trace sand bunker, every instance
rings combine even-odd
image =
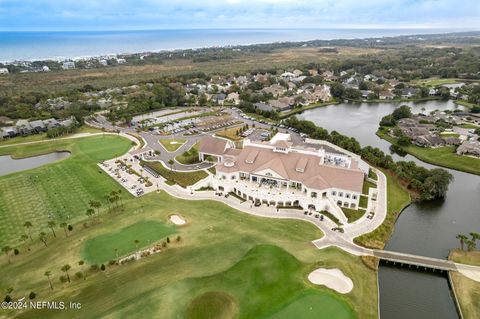
[[[176,141],[171,141],[170,144],[173,145],[178,144],[182,144]]]
[[[171,215],[170,217],[170,221],[174,223],[176,225],[182,225],[186,224],[186,221],[181,217],[177,215]]]
[[[342,271],[338,269],[331,269],[319,268],[310,273],[308,276],[309,281],[317,285],[323,285],[340,293],[343,294],[349,293],[353,288],[353,284],[352,280],[348,277],[344,275]]]

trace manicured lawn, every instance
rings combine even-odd
[[[200,163],[198,152],[199,148],[199,143],[195,143],[190,149],[183,153],[184,154],[179,155],[175,158],[179,163],[188,165],[189,164],[193,164]]]
[[[396,219],[402,210],[408,205],[409,205],[411,200],[410,195],[398,182],[396,178],[388,172],[382,169],[387,178],[387,215],[383,224],[372,232],[365,234],[354,239],[356,243],[366,247],[382,249],[390,236],[393,230]]]
[[[141,248],[152,244],[175,233],[175,227],[166,225],[165,223],[149,220],[144,220],[131,225],[118,231],[101,235],[88,240],[85,244],[85,248],[83,254],[85,260],[92,264],[96,264],[106,262],[128,254]],[[135,243],[136,239],[140,242]]]
[[[352,209],[343,207],[341,208],[347,218],[349,223],[351,223],[359,219],[364,215],[366,211],[362,209]]]
[[[332,315],[332,308],[340,314],[355,312],[357,318],[377,318],[377,292],[376,273],[365,266],[360,258],[334,248],[318,250],[310,242],[323,234],[313,225],[302,221],[259,218],[239,212],[221,203],[213,201],[189,201],[173,198],[163,192],[147,194],[140,199],[130,197],[124,201],[125,209],[116,213],[100,215],[100,223],[90,223],[87,229],[80,224],[74,224],[74,229],[67,238],[59,231],[55,240],[49,233],[47,248],[37,239],[32,243],[30,252],[20,245],[20,255],[11,257],[12,261],[9,265],[5,256],[0,256],[0,287],[14,287],[13,298],[19,298],[34,290],[39,300],[57,300],[74,301],[89,306],[76,311],[28,310],[22,312],[6,311],[6,317],[15,314],[18,318],[62,318],[83,317],[98,318],[102,317],[123,318],[183,318],[195,299],[210,292],[218,292],[232,297],[239,318],[265,318],[288,311],[289,307],[301,307],[299,300],[305,297],[304,303],[320,302],[324,307],[319,315]],[[168,224],[168,216],[176,213],[188,220],[188,226],[176,228],[181,241],[172,240],[162,252],[124,265],[106,265],[106,271],[91,270],[89,265],[78,265],[88,242],[103,235],[115,233],[145,220]],[[309,284],[306,278],[309,272],[319,267],[340,268],[354,283],[354,291],[345,295],[339,295],[324,287]],[[72,267],[70,271],[72,283],[60,283],[59,278],[63,273],[59,268],[68,263]],[[50,290],[48,281],[44,274],[47,269],[51,271],[54,290]],[[223,298],[209,299],[212,304],[230,304]],[[87,280],[77,279],[74,273],[85,270]],[[308,318],[308,311],[299,312],[298,318]],[[232,307],[225,307],[227,315]]]
[[[224,130],[217,132],[215,135],[229,139],[233,141],[238,141],[242,140],[242,139],[240,131],[241,127],[240,126],[238,127],[228,128]]]
[[[369,169],[368,177],[376,181],[378,178],[376,173],[371,169]]]
[[[437,148],[424,148],[413,145],[406,147],[398,146],[396,143],[395,139],[389,136],[381,130],[377,131],[378,136],[397,146],[406,152],[425,162],[432,164],[449,168],[474,174],[480,175],[480,159],[467,156],[462,156],[456,155],[454,146],[450,146]]]
[[[179,185],[185,188],[189,186],[193,185],[199,181],[207,177],[209,175],[205,171],[185,172],[176,172],[166,168],[159,162],[143,162],[142,164],[154,170],[168,181]]]
[[[460,127],[462,128],[471,129],[475,129],[480,127],[480,126],[473,124],[467,123],[463,123],[465,124],[461,124]]]
[[[302,276],[307,266],[279,247],[269,245],[267,246],[257,246],[252,249],[234,266],[224,272],[194,280],[191,289],[206,291],[212,290],[225,292],[233,297],[240,309],[238,318],[290,318],[294,312],[298,318],[356,318],[351,307],[334,293],[327,293],[318,289],[309,288],[303,281]],[[309,311],[309,307],[317,302],[316,317]],[[199,318],[199,316],[187,316],[187,318]],[[200,306],[196,308],[205,311]],[[276,310],[272,314],[272,309]]]
[[[458,299],[464,318],[480,318],[480,283],[470,279],[457,272],[451,272],[453,287],[457,295]],[[451,251],[448,259],[458,262],[475,265],[480,265],[480,251],[467,252],[456,249]]]
[[[457,138],[461,135],[460,134],[453,132],[443,132],[439,134],[443,137],[450,137]]]
[[[48,231],[47,224],[50,215],[57,224],[65,221],[72,223],[85,218],[85,211],[90,200],[104,200],[105,195],[119,188],[118,184],[95,165],[100,161],[126,153],[131,146],[131,141],[117,136],[106,135],[77,139],[73,139],[0,148],[0,155],[10,154],[16,158],[32,156],[49,153],[56,151],[69,151],[73,154],[67,159],[26,171],[0,177],[0,246],[17,242],[19,238],[26,230],[22,225],[29,220],[33,225],[31,232],[33,237],[38,238],[38,234],[41,230]],[[123,197],[128,196],[124,192]]]
[[[186,141],[185,139],[160,139],[159,141],[164,148],[168,151],[170,152],[174,152],[183,145]]]
[[[461,80],[454,78],[428,78],[430,79],[425,79],[414,81],[415,84],[418,85],[433,87],[446,84],[451,84],[459,82]]]
[[[369,189],[372,188],[376,188],[376,185],[373,183],[367,180],[365,180],[363,184],[362,193],[362,194],[367,195],[369,194]]]
[[[277,313],[267,318],[274,319],[286,319],[295,318],[310,319],[351,318],[356,318],[355,312],[338,299],[334,294],[326,294],[328,293],[321,294],[314,290],[309,290],[304,292],[298,297]]]
[[[367,208],[368,204],[368,196],[361,195],[359,201],[359,207],[366,208]]]
[[[187,309],[187,312],[185,318],[192,319],[202,319],[206,318],[217,319],[224,319],[235,318],[238,312],[238,308],[235,302],[231,296],[225,293],[221,292],[208,292],[191,301]]]

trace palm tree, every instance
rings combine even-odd
[[[26,243],[28,251],[29,249],[30,251],[30,248],[27,241],[29,237],[25,234],[22,234],[20,238],[21,241]]]
[[[90,208],[89,207],[86,211],[86,215],[90,218],[90,217],[94,216],[95,212],[94,209]]]
[[[168,159],[168,164],[169,164],[172,171],[174,163],[174,162],[171,158],[169,161]]]
[[[469,234],[471,237],[472,241],[474,241],[476,243],[477,240],[480,240],[480,233],[472,232],[469,233]]]
[[[99,216],[99,210],[101,206],[101,203],[98,201],[93,201],[93,200],[89,202],[89,204],[91,208],[95,208],[97,211],[97,216]]]
[[[47,271],[44,273],[44,277],[45,275],[48,279],[50,286],[51,290],[53,290],[53,286],[50,278],[51,274],[51,271]]]
[[[10,255],[9,254],[12,249],[10,246],[5,246],[2,248],[2,252],[4,252],[8,259],[8,263],[10,264],[11,263],[10,259]]]
[[[116,257],[117,259],[118,257],[118,249],[116,248],[114,249]]]
[[[26,228],[27,228],[28,234],[30,238],[31,241],[33,241],[31,234],[31,229],[33,226],[33,224],[31,222],[27,221],[26,221],[23,226]]]
[[[47,240],[47,237],[45,232],[40,232],[39,235],[39,239],[43,242],[46,247],[48,247],[46,240]]]
[[[56,234],[54,230],[55,225],[56,225],[54,221],[49,221],[47,224],[50,228],[52,232],[52,233],[56,239]]]
[[[83,260],[79,260],[81,261],[78,261],[78,265],[82,267],[85,263]],[[84,280],[86,280],[86,274],[84,270],[82,271],[83,273]]]
[[[134,240],[134,242],[137,249],[138,247],[138,245],[140,241],[137,239]]]
[[[476,248],[476,244],[475,240],[467,240],[466,242],[468,251],[472,251]]]
[[[464,248],[464,244],[465,242],[468,238],[468,237],[462,234],[459,234],[455,237],[460,240],[461,249],[463,252]]]
[[[71,267],[69,264],[65,264],[65,265],[61,267],[61,271],[62,271],[66,273],[68,282],[71,282],[68,272],[69,269],[70,271]]]
[[[64,230],[65,236],[68,237],[67,229],[68,225],[66,222],[62,222],[60,225],[60,228],[61,226]]]

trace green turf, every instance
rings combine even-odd
[[[321,313],[317,314],[324,318],[330,318],[339,314],[338,318],[355,318],[353,311],[350,306],[335,294],[325,290],[309,288],[305,283],[303,277],[307,266],[279,247],[269,245],[255,246],[235,265],[226,271],[215,275],[197,279],[191,284],[191,289],[216,289],[233,296],[240,308],[239,318],[292,318],[289,316],[297,311],[297,318],[313,318],[308,309],[314,303],[318,303],[322,308]],[[301,308],[302,303],[307,307],[306,311]]]
[[[67,238],[58,230],[56,240],[49,234],[47,248],[37,239],[31,246],[31,251],[27,252],[25,246],[20,246],[20,255],[11,257],[12,261],[9,265],[7,258],[0,256],[0,287],[14,287],[13,298],[25,296],[31,291],[37,292],[37,299],[74,301],[87,305],[80,311],[27,311],[16,315],[20,318],[69,318],[73,317],[92,318],[108,317],[113,318],[182,318],[191,300],[207,292],[214,291],[225,292],[233,297],[241,315],[243,311],[248,314],[260,311],[263,316],[273,315],[297,298],[301,292],[312,288],[322,293],[333,293],[326,288],[309,285],[306,277],[311,270],[321,267],[341,269],[354,283],[354,289],[347,295],[334,295],[351,305],[360,318],[377,318],[377,296],[376,273],[365,266],[359,258],[335,248],[317,250],[310,241],[322,237],[322,233],[312,224],[296,220],[283,220],[255,217],[235,210],[217,201],[189,201],[173,198],[162,192],[149,194],[142,197],[125,199],[125,210],[111,214],[100,214],[100,223],[90,223],[86,230],[81,224],[74,224],[74,229]],[[90,271],[88,265],[79,266],[78,262],[82,257],[86,242],[103,234],[113,233],[144,220],[152,220],[168,223],[170,214],[180,214],[188,220],[188,226],[178,228],[175,237],[162,252],[125,265],[113,266],[107,265],[106,271]],[[59,270],[66,262],[72,266],[71,275],[78,271],[87,270],[87,280],[73,278],[72,284],[60,283],[59,278],[63,273]],[[53,292],[49,287],[47,279],[43,273],[48,270],[52,271]],[[252,249],[258,246],[265,247],[277,245],[283,248]],[[258,290],[259,299],[251,298],[258,294],[251,289]],[[176,235],[181,235],[181,241],[177,242]]]
[[[340,301],[338,297],[333,294],[327,293],[319,293],[314,290],[308,290],[301,294],[284,308],[274,315],[267,317],[270,319],[288,319],[292,318],[305,319],[328,319],[333,318],[337,319],[348,318],[356,318],[354,311],[343,302]]]
[[[159,141],[166,150],[170,152],[174,152],[175,151],[183,145],[186,141],[185,139],[160,139]]]
[[[95,165],[100,161],[111,158],[125,153],[131,146],[131,141],[115,136],[96,136],[87,138],[74,139],[0,148],[0,155],[10,154],[15,158],[44,154],[56,151],[68,150],[73,154],[67,159],[23,172],[19,172],[0,177],[0,245],[18,243],[19,237],[25,231],[23,225],[26,220],[33,223],[32,233],[36,238],[39,230],[50,231],[46,226],[50,213],[58,225],[63,219],[71,223],[84,218],[86,208],[90,200],[99,200],[104,201],[104,195],[119,188],[118,184]],[[123,197],[128,196],[124,192]]]
[[[425,162],[436,165],[470,173],[480,175],[480,159],[467,156],[462,156],[456,155],[454,146],[450,146],[435,148],[424,148],[413,145],[406,147],[398,146],[395,139],[389,136],[381,130],[377,131],[378,136],[399,147],[406,152]]]
[[[159,222],[150,220],[144,220],[112,233],[101,235],[88,240],[85,244],[83,255],[85,260],[92,264],[97,264],[117,259],[122,256],[126,255],[143,247],[152,245],[154,243],[175,233],[175,227]],[[135,243],[136,239],[140,242]]]
[[[359,207],[363,208],[367,208],[368,204],[368,196],[361,195],[359,201]]]
[[[187,165],[199,163],[201,162],[198,155],[199,145],[199,143],[195,143],[190,149],[183,153],[184,154],[179,155],[175,158],[179,163]]]
[[[187,312],[185,317],[188,319],[202,319],[206,318],[213,319],[228,319],[236,317],[237,307],[233,298],[229,295],[225,293],[215,291],[217,292],[208,292],[196,298],[188,305]]]
[[[362,194],[367,195],[369,194],[369,189],[372,188],[376,188],[376,185],[373,183],[367,180],[365,180],[363,184],[362,193]]]
[[[172,184],[177,184],[185,188],[189,186],[193,185],[199,181],[207,177],[209,175],[205,171],[201,170],[202,171],[186,172],[179,172],[173,171],[164,167],[161,162],[149,162],[145,161],[147,162],[142,162],[142,165],[149,167],[155,171],[163,177]]]
[[[473,129],[480,128],[480,126],[473,124],[469,123],[465,123],[460,125],[459,126],[459,127],[469,129]]]
[[[364,216],[364,215],[366,211],[363,209],[354,209],[343,207],[341,208],[348,220],[348,223],[352,223]]]

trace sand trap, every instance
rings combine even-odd
[[[340,293],[343,294],[349,293],[353,288],[353,284],[352,280],[348,277],[344,275],[342,271],[338,269],[331,269],[319,268],[310,273],[308,276],[309,281],[317,285],[323,285]]]
[[[176,141],[171,141],[170,144],[173,145],[178,144],[182,144]]]
[[[170,217],[170,221],[174,223],[176,225],[182,225],[186,224],[186,221],[181,217],[177,215],[171,215]]]

